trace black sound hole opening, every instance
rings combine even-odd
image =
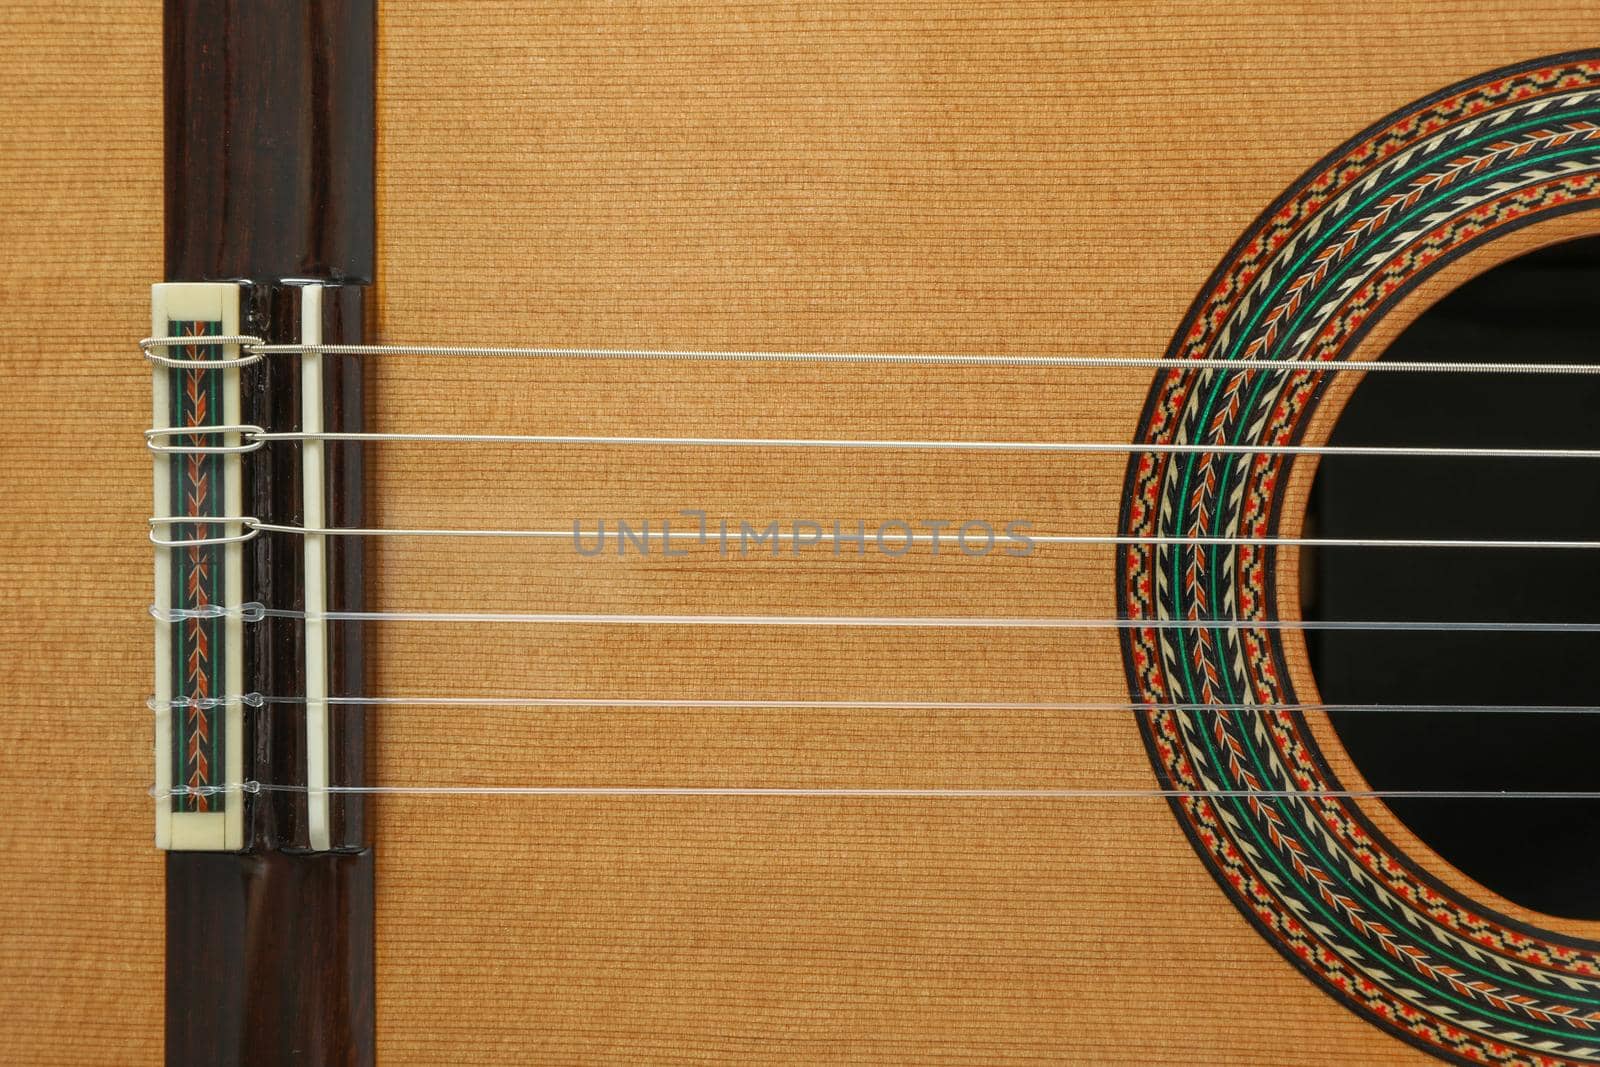
[[[1600,460],[1328,456],[1319,464],[1307,516],[1307,535],[1343,538],[1600,540]],[[1301,580],[1306,617],[1331,620],[1600,621],[1600,550],[1340,548],[1309,554]],[[1600,634],[1485,632],[1309,631],[1311,664],[1324,701],[1331,704],[1600,706]],[[1379,711],[1335,711],[1331,725],[1368,782],[1379,790],[1600,790],[1600,714]],[[1600,449],[1600,377],[1481,374],[1371,374],[1359,385],[1335,425],[1330,444]],[[1384,360],[1600,363],[1600,238],[1571,242],[1519,258],[1476,278],[1424,313],[1384,354]],[[1512,901],[1551,915],[1600,920],[1600,799],[1392,798],[1386,801],[1401,821],[1456,868]]]

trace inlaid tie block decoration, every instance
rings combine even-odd
[[[241,434],[232,428],[240,422],[240,367],[227,364],[240,358],[238,346],[206,340],[238,335],[240,286],[229,283],[171,283],[152,287],[152,339],[181,339],[184,343],[153,348],[152,427],[168,432],[152,439],[164,450],[154,452],[155,630],[155,777],[157,846],[170,849],[232,850],[243,847],[243,719],[244,667],[241,607],[243,600]]]

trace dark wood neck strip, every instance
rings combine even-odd
[[[166,270],[169,281],[306,278],[338,283],[369,284],[374,276],[375,0],[166,0],[164,29]]]
[[[236,853],[174,852],[168,853],[166,1063],[214,1067],[298,1065],[370,1065],[374,1063],[373,858],[369,849],[356,852],[294,853],[271,851]]]
[[[165,0],[166,278],[171,281],[235,280],[247,283],[242,328],[271,341],[299,341],[299,291],[307,280],[325,283],[323,334],[328,343],[361,341],[365,291],[374,269],[374,0]],[[167,1062],[171,1065],[371,1064],[374,1060],[373,860],[360,796],[340,795],[333,803],[333,852],[310,853],[304,793],[282,792],[252,797],[246,816],[246,850],[239,854],[172,852],[167,857]],[[260,782],[305,784],[304,704],[290,702],[246,710],[246,776]],[[273,618],[247,627],[246,690],[291,699],[305,695],[303,623]],[[303,522],[299,445],[279,441],[245,457],[245,510],[269,522],[295,525]],[[303,607],[304,563],[300,537],[268,534],[247,545],[246,596],[273,606]],[[276,356],[244,369],[243,420],[276,429],[300,428],[299,364]],[[331,430],[363,429],[362,363],[355,357],[324,357],[324,425]],[[338,444],[328,447],[328,521],[334,525],[363,525],[361,448]],[[365,709],[335,705],[331,714],[331,779],[335,785],[364,785]],[[332,538],[329,547],[329,605],[334,611],[363,609],[363,546],[357,538]],[[330,695],[365,693],[361,625],[341,622],[330,628]]]

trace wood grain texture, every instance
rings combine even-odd
[[[1595,3],[1150,4],[1078,10],[1042,3],[568,5],[388,0],[380,20],[378,329],[383,338],[701,346],[1158,354],[1195,291],[1240,229],[1308,164],[1371,120],[1454,79],[1518,59],[1597,43]],[[766,1062],[1372,1064],[1424,1059],[1335,1006],[1261,941],[1209,880],[1160,801],[958,803],[387,799],[377,806],[379,1059],[386,1063]],[[145,369],[132,350],[161,261],[159,10],[130,0],[73,8],[22,0],[0,15],[9,78],[0,87],[0,331],[9,414],[0,436],[11,502],[0,522],[6,715],[0,718],[0,788],[12,814],[0,830],[0,994],[6,1063],[155,1063],[161,1058],[161,863],[149,844],[149,655]],[[1131,723],[1069,717],[615,712],[473,715],[425,707],[376,714],[376,781],[1041,783],[1138,779],[1149,771]],[[1102,375],[535,364],[380,363],[371,404],[378,428],[437,428],[1096,437],[1131,433],[1146,382]],[[1024,514],[1043,528],[1109,527],[1122,477],[1113,461],[773,457],[383,448],[374,452],[373,520],[533,523],[711,505],[750,519]],[[396,624],[373,635],[376,691],[1014,698],[1123,696],[1121,665],[1109,635],[989,638],[421,629]],[[1108,556],[1088,550],[929,568],[808,558],[761,562],[593,560],[526,547],[389,542],[375,553],[379,605],[724,606],[1084,613],[1110,608]]]
[[[164,0],[166,266],[169,279],[274,281],[291,277],[360,284],[371,280],[374,249],[373,160],[374,0],[263,0],[239,4]]]
[[[175,1067],[204,1064],[219,1067],[277,1067],[289,1064],[337,1064],[341,1067],[364,1067],[373,1063],[373,853],[369,850],[290,854],[275,850],[234,853],[175,851],[167,854],[166,1062]]]
[[[150,371],[130,342],[149,332],[149,285],[161,275],[161,46],[159,5],[133,2],[75,6],[25,1],[0,11],[0,48],[7,72],[0,89],[0,369],[7,408],[0,439],[6,505],[0,519],[0,694],[0,800],[8,813],[0,827],[0,1013],[6,1020],[0,1060],[9,1064],[159,1064],[162,1050],[163,864],[152,840],[152,722],[144,703],[152,690],[151,557],[145,531],[152,466],[139,436],[149,423]]]
[[[1198,287],[1239,231],[1303,169],[1372,120],[1451,81],[1500,64],[1594,42],[1594,4],[1161,4],[1087,9],[1031,4],[479,4],[389,5],[381,22],[379,335],[542,344],[1159,355]],[[1393,1063],[1425,1058],[1346,1013],[1294,972],[1224,901],[1159,801],[451,800],[385,797],[378,807],[380,1056],[409,1064],[457,1054],[482,1062]],[[999,786],[1150,785],[1134,724],[1105,714],[462,709],[385,709],[375,779],[391,783]],[[385,429],[576,433],[1123,440],[1132,433],[1149,378],[1108,372],[395,361],[376,365],[374,421]],[[428,446],[377,449],[373,499],[382,523],[520,527],[662,517],[691,506],[738,519],[1029,518],[1041,532],[1112,530],[1124,468],[1114,459]],[[1112,634],[388,626],[375,635],[376,684],[385,692],[765,698],[1119,700],[1127,693]],[[558,545],[383,543],[375,598],[383,608],[1110,616],[1114,607],[1109,551],[1047,548],[1027,560],[650,559],[580,559]]]

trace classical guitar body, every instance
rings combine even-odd
[[[1600,225],[1600,12],[1588,0],[1452,3],[515,3],[499,0],[113,1],[81,7],[20,0],[0,15],[0,319],[4,465],[0,875],[0,1063],[184,1063],[1579,1064],[1600,1063],[1600,884],[1595,883],[1591,693],[1552,697],[1549,678],[1593,662],[1592,565],[1498,571],[1405,596],[1358,655],[1318,629],[1344,587],[1338,489],[1360,397],[1393,378],[1414,389],[1382,446],[1523,447],[1495,463],[1563,463],[1565,497],[1535,508],[1464,482],[1485,522],[1443,538],[1551,539],[1542,516],[1594,507],[1593,447],[1594,377],[1568,367],[1526,440],[1440,399],[1428,374],[1362,372],[1359,364],[1461,359],[1457,333],[1425,333],[1429,311],[1492,304],[1475,280],[1541,263],[1527,339],[1483,358],[1583,365],[1600,350],[1558,351],[1564,284]],[[1525,703],[1573,705],[1542,737],[1554,777],[1406,776],[1368,761],[1360,715],[1450,705],[1487,721]],[[1429,682],[1395,620],[1491,619],[1495,582],[1557,590],[1537,680]],[[1386,646],[1393,696],[1343,697]],[[1552,904],[1545,869],[1570,850],[1577,905]],[[868,361],[801,354],[988,357]],[[1357,540],[1419,536],[1401,521]],[[1493,633],[1444,631],[1457,651]],[[1445,751],[1432,719],[1417,750]],[[1470,857],[1499,851],[1504,878]]]

